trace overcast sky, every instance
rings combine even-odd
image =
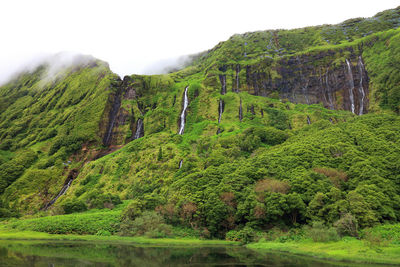
[[[279,0],[275,1],[259,0],[201,0],[197,1],[185,0],[142,0],[138,1],[118,0],[103,1],[99,0],[0,0],[0,29],[1,33],[0,46],[0,81],[22,65],[44,55],[65,51],[69,51],[92,55],[109,63],[112,70],[122,76],[127,74],[152,72],[151,68],[156,66],[158,61],[166,62],[171,58],[203,51],[211,48],[219,42],[228,39],[232,34],[250,31],[283,28],[294,28],[324,24],[335,24],[354,17],[368,17],[386,9],[394,8],[400,5],[400,1],[384,0],[377,1],[357,0]]]

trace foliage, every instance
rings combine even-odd
[[[354,216],[350,213],[347,213],[341,216],[341,217],[334,225],[337,230],[338,234],[341,236],[350,236],[357,237],[358,235],[358,224]]]
[[[22,73],[0,89],[0,217],[43,214],[38,211],[58,194],[60,189],[72,178],[70,187],[44,215],[80,212],[107,208],[114,228],[102,227],[95,230],[78,225],[73,215],[51,219],[33,219],[33,228],[53,232],[99,233],[120,231],[125,235],[170,236],[170,227],[186,229],[187,234],[210,238],[226,238],[246,243],[267,230],[266,238],[287,242],[302,239],[303,233],[289,232],[308,224],[314,225],[306,231],[314,240],[325,241],[337,239],[335,227],[340,235],[356,236],[360,230],[384,223],[395,223],[400,221],[400,145],[399,92],[399,33],[398,27],[399,9],[384,11],[371,19],[353,19],[337,25],[327,25],[289,30],[263,31],[238,35],[197,56],[185,69],[165,75],[130,75],[122,80],[110,71],[106,63],[93,59],[87,64],[64,69],[49,80],[43,79],[47,68],[43,65],[30,73]],[[282,78],[277,70],[300,56],[308,61],[316,79],[325,72],[342,69],[348,57],[353,65],[357,56],[362,56],[369,77],[368,114],[356,116],[350,112],[323,108],[322,103],[310,105],[290,103],[281,97],[284,88],[265,97],[256,94],[248,76],[252,68],[261,77],[266,76],[272,82]],[[184,92],[187,85],[189,102],[186,112],[184,135],[178,135]],[[116,220],[113,212],[122,200],[130,200]],[[139,122],[143,123],[143,137],[133,140]],[[338,109],[344,100],[340,92],[335,92]],[[221,80],[224,76],[227,93],[221,96]],[[281,233],[270,229],[274,226],[283,229]],[[49,225],[59,219],[60,226]],[[28,227],[22,222],[15,227]],[[91,219],[82,213],[87,223]],[[71,227],[62,223],[68,219]],[[329,86],[329,74],[325,82]]]
[[[64,215],[50,216],[16,221],[8,224],[9,229],[14,229],[22,231],[30,230],[33,231],[44,232],[52,234],[95,234],[101,231],[107,231],[111,233],[115,233],[119,227],[120,221],[119,222],[120,211],[100,212],[84,213],[80,213]]]
[[[254,239],[256,235],[255,231],[251,228],[247,226],[242,229],[238,231],[236,230],[232,230],[226,233],[226,240],[233,241],[238,241],[242,244],[247,244],[254,241]]]
[[[82,200],[72,199],[70,200],[65,200],[67,201],[63,202],[62,207],[65,213],[65,214],[69,214],[79,212],[85,211],[87,210],[87,206]]]
[[[339,237],[337,232],[335,228],[329,228],[325,226],[324,226],[322,222],[314,222],[312,226],[306,231],[307,235],[315,242],[321,242],[338,241]]]
[[[145,211],[141,216],[137,217],[133,220],[124,220],[121,224],[120,229],[120,233],[125,236],[145,235],[149,237],[156,238],[166,237],[171,235],[172,229],[170,225],[165,224],[162,216],[155,212]]]

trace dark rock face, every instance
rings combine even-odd
[[[140,118],[136,121],[134,112],[124,109],[121,105],[122,99],[126,99],[130,100],[138,98],[138,93],[132,85],[132,80],[128,75],[122,81],[120,80],[118,85],[116,85],[115,92],[110,94],[108,108],[108,122],[106,126],[106,131],[103,137],[103,145],[107,147],[113,145],[120,145],[132,140],[137,137],[137,132],[139,132],[139,137],[137,138],[143,137],[144,133],[143,126],[143,122]],[[134,134],[130,137],[125,141],[126,131],[123,126],[129,124],[129,130]],[[139,131],[137,131],[137,126],[140,125]],[[141,121],[138,123],[139,119]]]
[[[109,101],[110,106],[108,117],[108,123],[106,129],[105,135],[103,137],[103,145],[108,147],[111,143],[113,135],[113,130],[115,126],[117,121],[116,121],[118,116],[121,104],[121,95],[122,91],[120,86],[118,86],[116,91],[115,92],[115,93],[110,94]]]
[[[267,59],[265,64],[251,65],[246,67],[246,82],[249,93],[260,96],[273,97],[278,93],[280,99],[285,99],[294,103],[314,104],[318,103],[322,103],[326,108],[348,110],[359,115],[366,113],[368,109],[369,80],[361,56],[351,51],[348,57],[335,58],[335,53],[331,51],[308,55],[304,55],[293,57],[280,59],[276,63],[271,60]]]

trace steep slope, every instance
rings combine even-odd
[[[92,59],[63,68],[49,78],[47,74],[51,66],[42,65],[31,73],[24,73],[0,88],[0,188],[2,217],[33,214],[41,210],[47,215],[67,212],[66,204],[77,210],[89,208],[111,208],[121,200],[134,200],[138,214],[145,210],[157,210],[169,223],[201,229],[213,236],[223,237],[227,231],[247,226],[263,229],[276,225],[291,227],[317,220],[332,224],[346,213],[352,213],[363,228],[384,221],[398,222],[400,209],[398,204],[400,163],[400,122],[397,114],[400,110],[400,41],[400,12],[399,8],[383,12],[370,19],[357,19],[338,24],[286,31],[282,30],[251,33],[235,36],[196,58],[188,68],[165,75],[133,75],[120,78],[110,71],[106,63]]]

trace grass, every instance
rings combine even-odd
[[[400,245],[390,244],[386,246],[376,247],[372,247],[363,241],[349,238],[350,239],[345,239],[335,242],[320,243],[307,240],[296,242],[287,242],[283,243],[274,241],[269,242],[263,241],[247,245],[248,248],[260,251],[286,252],[292,254],[315,257],[321,259],[340,261],[349,261],[357,263],[369,263],[392,264],[400,264]]]
[[[112,233],[117,229],[120,221],[120,211],[101,211],[103,212],[81,213],[65,215],[49,216],[37,218],[13,221],[3,226],[3,229],[7,229],[23,231],[30,230],[41,232],[45,232],[53,234],[96,234],[100,230],[107,231]]]
[[[0,230],[0,240],[49,240],[56,241],[54,240],[67,241],[89,241],[91,242],[96,241],[110,243],[115,243],[128,244],[132,243],[139,244],[148,244],[164,246],[175,245],[193,246],[216,245],[239,245],[239,242],[220,240],[204,240],[192,238],[181,238],[177,239],[173,238],[165,238],[155,239],[143,237],[133,237],[109,236],[83,235],[71,235],[51,234],[33,231],[14,231]]]

